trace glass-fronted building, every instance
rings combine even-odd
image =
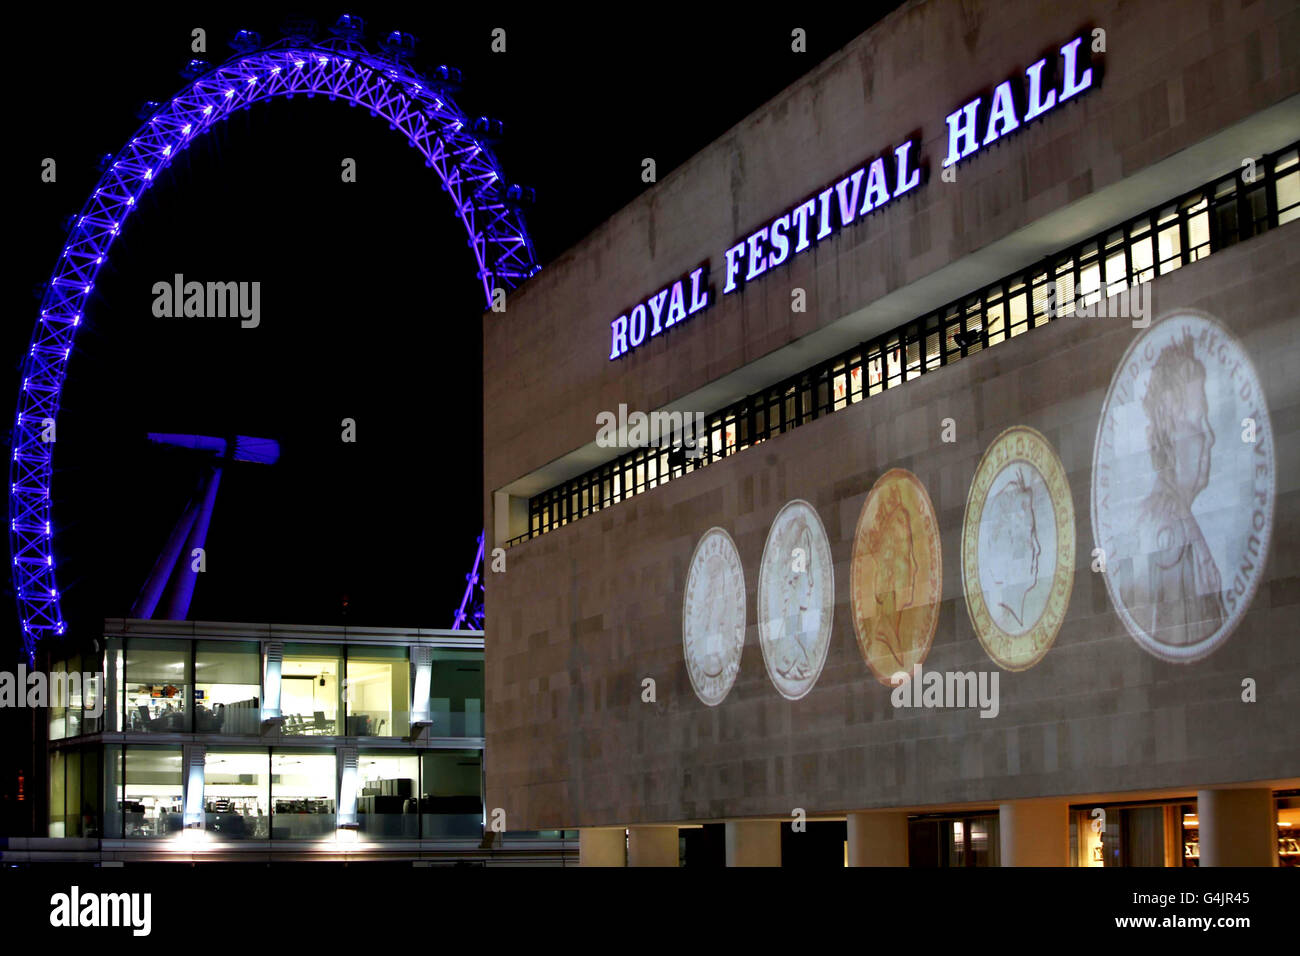
[[[483,632],[125,620],[107,621],[100,654],[52,662],[52,672],[67,675],[68,696],[49,712],[49,836],[96,840],[103,859],[166,859],[189,853],[205,859],[281,858],[564,862],[568,833],[509,831],[505,815],[485,809],[483,797]]]

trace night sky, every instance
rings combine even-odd
[[[433,627],[450,627],[482,524],[481,294],[464,232],[434,174],[387,124],[343,103],[299,97],[244,111],[183,152],[147,194],[114,246],[75,344],[58,424],[54,489],[55,550],[71,645],[89,643],[104,617],[126,615],[199,475],[195,457],[146,443],[148,431],[266,436],[282,443],[276,466],[235,465],[223,477],[191,619]],[[660,178],[873,23],[888,6],[853,5],[835,16],[739,20],[730,9],[702,16],[698,8],[639,8],[636,19],[509,13],[448,18],[444,4],[403,11],[368,4],[349,10],[364,17],[371,42],[398,28],[420,37],[416,66],[458,65],[466,77],[456,101],[468,115],[503,119],[507,138],[496,150],[508,179],[536,187],[538,203],[525,214],[542,267],[643,191],[641,159],[654,156]],[[64,239],[62,224],[94,187],[98,157],[118,150],[140,124],[134,112],[146,100],[166,100],[180,88],[194,26],[207,29],[209,62],[231,55],[225,41],[242,26],[276,39],[286,11],[200,4],[184,12],[133,14],[47,4],[34,6],[12,49],[20,91],[11,105],[7,179],[19,201],[9,223],[5,345],[11,358],[3,393],[16,400],[19,367],[39,304],[32,291],[47,279]],[[161,319],[152,316],[152,285],[178,273],[200,281],[261,281],[261,326],[242,330],[237,320]],[[7,656],[16,661],[21,639],[8,580]],[[808,30],[808,53],[790,52],[792,28]],[[57,159],[57,183],[40,183],[41,160]],[[340,182],[342,158],[357,160],[357,183]],[[507,53],[489,50],[493,27],[507,30]],[[342,9],[311,10],[323,33]],[[339,440],[344,417],[357,420],[357,442]]]

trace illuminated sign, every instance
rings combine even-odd
[[[880,152],[876,157],[815,193],[726,248],[722,257],[724,264],[722,296],[728,295],[921,185],[925,175],[917,137]],[[1059,89],[1046,75],[1047,57],[1026,68],[1022,82],[1005,81],[995,87],[986,108],[982,96],[972,99],[947,116],[947,153],[941,165],[945,170],[1093,86],[1093,68],[1084,64],[1087,55],[1082,34],[1060,47],[1061,65]],[[615,360],[713,304],[707,262],[638,303],[611,322],[610,360]]]

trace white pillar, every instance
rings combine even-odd
[[[595,828],[589,827],[579,829],[579,866],[621,867],[626,865],[626,842],[625,829],[621,827],[605,827]]]
[[[261,718],[263,724],[278,723],[281,719],[281,685],[283,650],[283,644],[276,642],[266,644],[265,653]]]
[[[338,789],[336,829],[357,829],[359,825],[357,810],[358,784],[358,750],[354,747],[340,747],[337,749]]]
[[[908,854],[908,818],[906,813],[887,811],[849,813],[847,819],[848,865],[854,867],[905,867],[909,865]]]
[[[206,823],[204,796],[205,778],[206,748],[202,745],[184,745],[182,749],[186,771],[184,788],[182,824],[185,829],[202,829]]]
[[[1266,788],[1246,789],[1205,789],[1197,793],[1197,812],[1199,823],[1200,866],[1241,866],[1266,867],[1278,865],[1276,816],[1272,792]]]
[[[1001,866],[1067,866],[1069,862],[1069,814],[1067,801],[1052,799],[1035,799],[1009,802],[1001,805],[999,811]]]
[[[628,834],[628,866],[663,867],[679,867],[679,845],[678,828],[674,826],[643,826],[630,828]]]
[[[781,866],[781,823],[774,821],[728,821],[725,826],[726,850],[726,865],[730,867],[753,866]]]

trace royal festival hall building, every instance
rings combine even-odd
[[[485,638],[486,802],[521,829],[578,829],[583,864],[878,865],[1279,866],[1300,862],[1300,441],[1300,9],[1290,0],[960,4],[952,0],[911,0],[707,146],[511,295],[505,312],[484,317],[485,515],[498,566],[488,584]],[[677,447],[674,429],[704,416],[700,446]]]
[[[518,832],[506,817],[485,815],[482,795],[483,711],[483,635],[480,631],[270,625],[140,620],[109,620],[100,656],[50,662],[54,673],[95,674],[49,711],[48,838],[8,841],[0,861],[78,860],[111,863],[154,861],[408,861],[433,865],[560,865],[577,857],[575,833]]]

